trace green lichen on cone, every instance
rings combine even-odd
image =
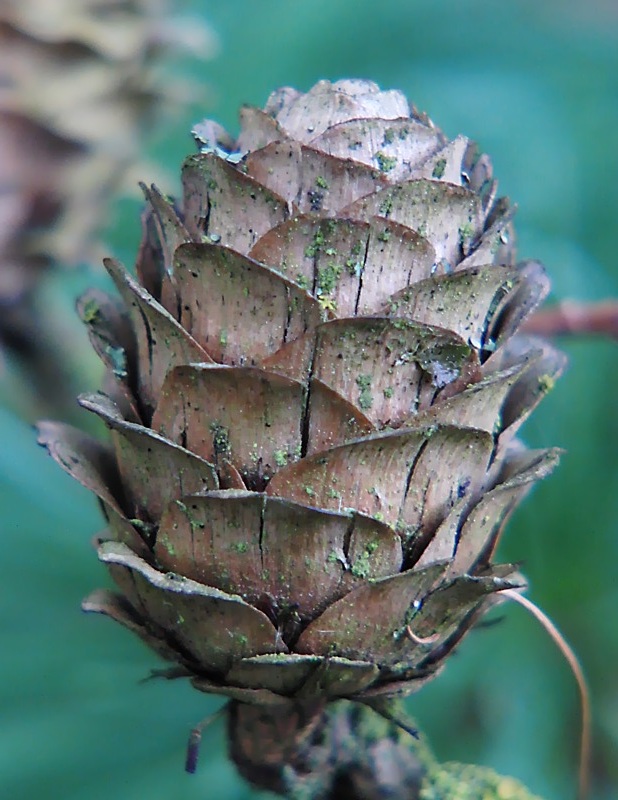
[[[548,280],[539,262],[516,262],[511,206],[497,195],[489,159],[463,136],[451,141],[401,95],[365,81],[320,82],[305,95],[287,87],[272,94],[264,110],[244,107],[237,141],[211,121],[194,131],[201,150],[182,166],[183,195],[176,204],[147,186],[144,231],[134,279],[118,261],[106,261],[121,300],[93,291],[78,304],[95,348],[108,368],[103,393],[81,397],[81,405],[101,417],[112,433],[108,445],[61,424],[41,423],[40,439],[60,465],[99,497],[110,527],[98,550],[120,592],[97,591],[84,602],[84,609],[106,614],[132,630],[202,690],[270,709],[347,699],[373,705],[414,692],[437,673],[465,634],[505,589],[524,585],[513,565],[494,563],[493,553],[507,517],[533,484],[554,468],[557,450],[529,451],[515,438],[520,426],[562,370],[564,358],[546,343],[517,332],[548,291]]]

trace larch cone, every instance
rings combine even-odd
[[[97,590],[83,608],[108,615],[132,630],[200,690],[229,697],[231,753],[249,780],[285,793],[331,763],[315,755],[328,736],[313,737],[330,713],[348,733],[357,725],[331,709],[373,707],[386,714],[391,700],[411,694],[435,677],[460,641],[505,589],[525,586],[516,566],[494,562],[494,552],[506,519],[533,484],[555,467],[558,450],[529,451],[515,436],[563,367],[564,357],[544,341],[517,332],[548,291],[548,278],[538,261],[517,262],[509,200],[499,198],[489,159],[462,135],[451,141],[397,91],[382,91],[370,81],[320,82],[305,94],[286,87],[272,94],[263,110],[245,106],[236,141],[214,122],[203,121],[194,131],[200,150],[182,166],[183,193],[178,203],[145,186],[147,210],[134,279],[118,261],[105,262],[121,299],[90,291],[78,304],[95,348],[108,368],[104,392],[80,397],[80,405],[98,415],[112,432],[108,445],[65,425],[42,422],[39,437],[62,467],[99,497],[109,526],[97,549],[120,591]],[[400,797],[380,793],[370,749],[351,793],[356,797]],[[400,765],[411,788],[417,765]],[[374,778],[372,791],[358,789],[366,772]],[[319,797],[336,796],[333,780]],[[281,742],[298,742],[293,754]]]

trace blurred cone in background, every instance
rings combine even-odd
[[[33,390],[35,407],[52,408],[64,415],[71,385],[66,359],[71,344],[62,340],[62,323],[37,301],[37,288],[49,268],[101,263],[103,251],[99,238],[111,198],[136,183],[134,170],[148,125],[173,92],[155,73],[157,62],[165,51],[177,46],[192,48],[203,56],[212,52],[213,39],[201,22],[183,30],[175,24],[159,0],[58,0],[5,0],[0,8],[0,357],[10,355],[18,361]],[[58,357],[58,350],[64,350],[65,367]]]

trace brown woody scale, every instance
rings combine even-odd
[[[214,122],[195,129],[201,151],[185,160],[180,205],[144,186],[148,205],[135,279],[115,260],[106,261],[122,300],[91,291],[78,304],[94,346],[108,367],[105,394],[82,396],[81,405],[98,415],[112,432],[110,446],[58,423],[41,423],[41,441],[60,465],[99,497],[109,525],[98,549],[121,593],[99,590],[84,601],[85,610],[105,613],[132,630],[201,689],[244,703],[274,705],[348,698],[372,703],[413,692],[434,675],[471,625],[509,587],[523,585],[513,566],[491,562],[504,520],[535,481],[549,473],[559,456],[555,450],[527,451],[514,436],[563,367],[563,357],[542,341],[514,334],[549,289],[544,270],[537,261],[516,263],[509,202],[497,197],[490,163],[465,136],[450,140],[400,95],[363,81],[322,82],[305,94],[286,88],[273,93],[264,109],[242,108],[240,135],[235,142]]]

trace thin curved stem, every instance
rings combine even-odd
[[[191,774],[196,772],[199,755],[199,751],[203,729],[211,724],[226,713],[226,704],[219,709],[205,718],[196,726],[191,730],[187,747],[185,765],[185,771]]]
[[[531,601],[513,589],[505,589],[499,593],[518,603],[531,613],[544,628],[559,648],[570,667],[578,685],[581,704],[581,731],[578,794],[578,800],[586,800],[589,793],[591,747],[591,707],[588,687],[580,664],[574,652],[551,619]]]

